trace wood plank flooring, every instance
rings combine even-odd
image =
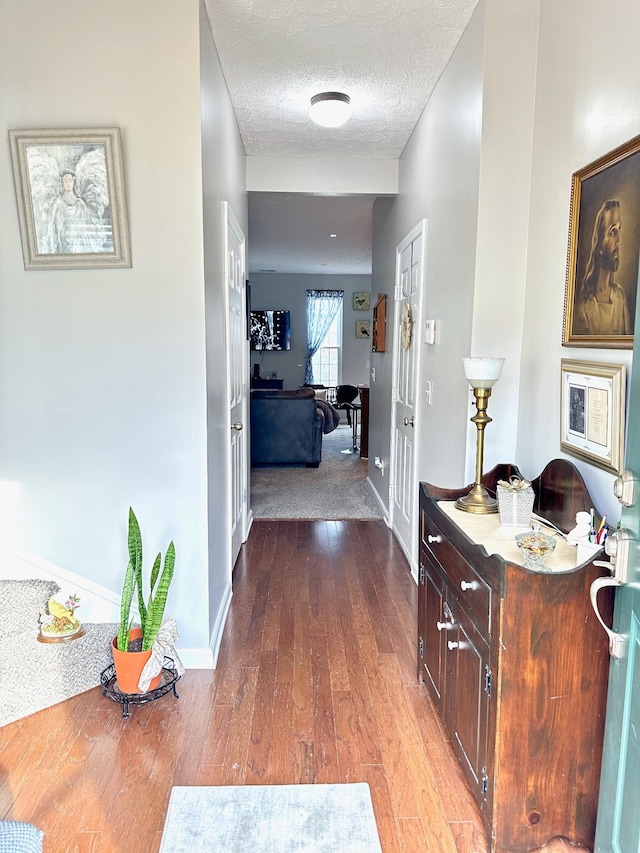
[[[256,521],[234,572],[234,594],[216,671],[189,671],[178,684],[178,701],[170,694],[153,704],[133,708],[129,720],[122,720],[120,706],[105,698],[100,687],[0,729],[0,817],[33,822],[45,831],[45,853],[154,853],[158,850],[171,786],[369,782],[384,853],[486,853],[487,845],[482,822],[437,716],[416,676],[416,588],[402,554],[383,521]],[[566,849],[557,843],[547,851]]]

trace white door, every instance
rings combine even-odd
[[[397,247],[394,316],[391,445],[390,512],[392,527],[414,571],[416,566],[417,518],[417,484],[415,447],[419,358],[419,342],[417,336],[420,325],[420,296],[422,289],[424,236],[425,225],[424,221]]]
[[[248,352],[245,305],[246,291],[245,268],[245,238],[230,208],[224,203],[226,246],[225,278],[227,285],[227,385],[229,414],[229,449],[230,492],[228,497],[231,532],[231,569],[235,563],[241,546],[246,537],[248,520],[247,402]]]

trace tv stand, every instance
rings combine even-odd
[[[251,389],[268,389],[283,390],[284,379],[260,378],[251,377]]]

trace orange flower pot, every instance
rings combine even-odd
[[[112,649],[118,689],[123,693],[132,694],[139,694],[144,693],[138,687],[140,676],[145,665],[151,656],[151,650],[136,652],[121,651],[117,647],[117,636],[112,641]],[[151,680],[147,693],[158,688],[161,682],[161,673]],[[130,630],[129,635],[129,640],[141,639],[142,635],[142,629],[138,627]]]

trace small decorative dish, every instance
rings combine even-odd
[[[519,534],[515,536],[515,541],[518,548],[524,557],[524,564],[527,568],[540,571],[546,570],[544,565],[546,560],[556,547],[556,539],[542,532],[530,530]]]

